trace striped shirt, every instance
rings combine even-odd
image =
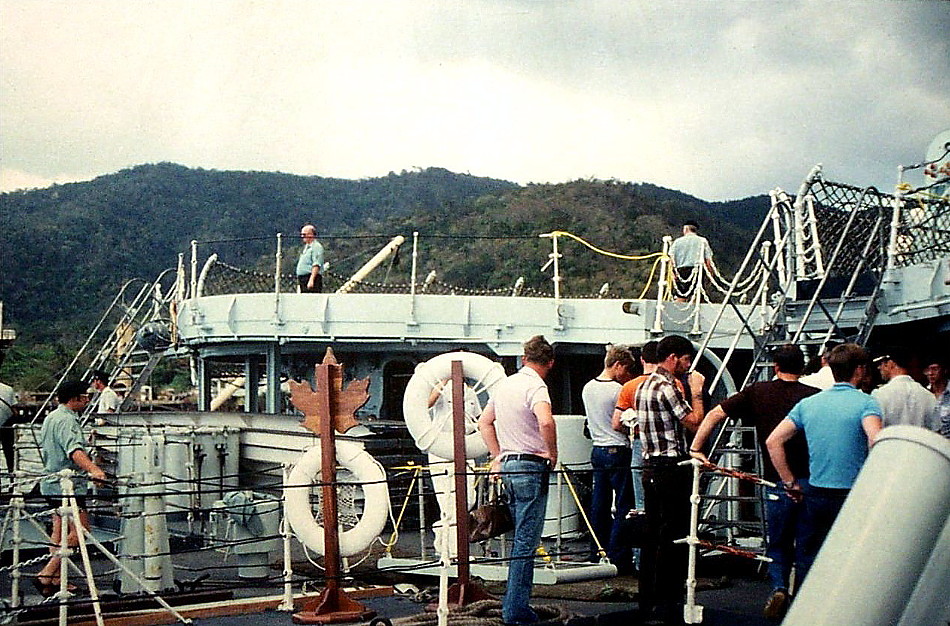
[[[635,399],[635,410],[640,431],[644,459],[652,457],[684,457],[689,454],[682,420],[691,414],[692,408],[675,385],[675,380],[669,372],[660,366],[637,389]]]

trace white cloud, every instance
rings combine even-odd
[[[415,167],[437,166],[523,182],[561,181],[591,176],[653,182],[712,199],[761,193],[777,185],[793,188],[817,160],[846,178],[870,177],[875,184],[891,183],[897,163],[917,160],[930,138],[950,120],[946,75],[950,74],[950,4],[925,2],[666,2],[592,0],[588,2],[414,1],[244,1],[0,0],[0,165],[49,181],[74,172],[106,173],[145,162],[172,161],[193,167],[265,170],[359,178]]]

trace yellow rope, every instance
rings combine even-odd
[[[593,245],[581,238],[573,234],[566,231],[554,231],[543,236],[564,236],[575,240],[584,245],[590,249],[603,255],[619,259],[628,260],[644,260],[662,256],[663,252],[651,253],[643,256],[629,255],[624,255],[603,250]]]
[[[564,470],[563,475],[573,498],[578,507],[581,516],[594,541],[597,548],[598,555],[602,558],[606,557],[606,553],[595,533],[591,523],[586,514],[568,472]]]
[[[394,529],[389,541],[383,544],[387,555],[391,555],[392,549],[398,540],[400,526],[414,488],[419,480],[422,469],[420,466],[410,467],[415,470],[404,500],[398,516],[394,523]]]

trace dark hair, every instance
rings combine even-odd
[[[57,399],[60,404],[64,404],[76,398],[88,393],[88,383],[78,380],[70,380],[62,383],[57,390]]]
[[[670,355],[681,356],[687,355],[695,357],[697,352],[695,347],[691,341],[685,337],[678,335],[669,335],[660,340],[657,346],[657,364],[665,361]]]
[[[869,353],[862,347],[853,343],[845,343],[834,348],[828,356],[828,363],[836,382],[849,382],[853,376],[858,366],[865,365],[869,362]]]
[[[801,375],[804,369],[805,362],[803,353],[798,346],[791,344],[785,344],[773,350],[772,355],[773,362],[780,372],[796,375]]]
[[[523,346],[524,350],[524,360],[534,363],[544,365],[553,362],[554,358],[554,352],[553,348],[544,337],[543,335],[537,335],[526,341]]]
[[[654,365],[658,363],[657,354],[657,347],[659,342],[655,340],[651,340],[642,346],[640,355],[645,364],[652,364]]]
[[[94,381],[98,380],[103,382],[105,384],[109,385],[109,376],[102,370],[97,369],[92,371],[91,376],[91,380]]]
[[[605,369],[619,363],[623,364],[630,372],[634,371],[636,364],[632,353],[627,345],[616,344],[607,346],[604,362]]]

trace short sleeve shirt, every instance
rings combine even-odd
[[[765,441],[774,428],[782,421],[799,401],[820,391],[816,388],[797,382],[778,380],[754,383],[723,401],[720,406],[727,416],[739,419],[743,425],[754,427],[761,451],[766,450]],[[784,445],[789,466],[796,477],[805,478],[809,476],[807,445],[803,433],[798,432]],[[771,462],[768,454],[763,454],[763,478],[773,482],[780,482],[780,477]]]
[[[104,413],[117,412],[121,404],[121,400],[114,390],[109,387],[106,387],[100,392],[97,404],[97,413]]]
[[[617,446],[629,446],[629,441],[626,435],[614,430],[612,426],[612,417],[622,385],[618,381],[595,378],[588,382],[582,390],[582,398],[593,445],[598,447]]]
[[[529,366],[523,368],[499,383],[493,393],[488,405],[494,407],[495,417],[495,427],[501,455],[523,453],[542,455],[548,452],[546,443],[541,435],[537,416],[533,410],[536,405],[543,402],[550,404],[550,398],[547,386],[539,374]]]
[[[72,454],[77,450],[86,451],[83,434],[79,422],[79,416],[66,406],[61,405],[45,418],[40,431],[40,442],[44,463],[44,471],[48,474],[53,474],[65,469],[70,469],[78,472],[80,468],[72,461]],[[55,476],[47,476],[40,482],[41,492],[45,495],[61,495],[61,488],[59,478]],[[84,473],[72,477],[76,495],[86,494],[87,488]]]
[[[684,427],[681,421],[691,413],[691,407],[677,387],[671,374],[662,368],[658,368],[637,389],[635,397],[635,411],[640,432],[644,458],[657,457],[682,457],[688,454]]]
[[[672,244],[669,252],[673,260],[675,267],[693,267],[702,265],[703,261],[713,257],[712,250],[707,239],[694,233],[690,233],[677,238]]]
[[[797,403],[788,416],[798,429],[804,432],[809,450],[810,484],[821,488],[846,489],[851,488],[868,454],[868,441],[862,422],[867,417],[881,415],[881,408],[876,400],[848,383],[838,382],[831,388],[809,397]]]
[[[314,266],[322,267],[324,263],[324,249],[322,245],[319,241],[314,241],[304,246],[297,261],[296,270],[296,275],[301,276],[310,274]]]

